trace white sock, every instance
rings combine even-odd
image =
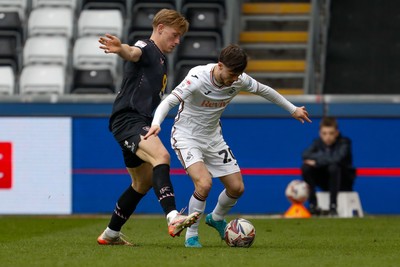
[[[111,229],[108,227],[107,227],[104,233],[107,237],[111,238],[115,238],[120,236],[120,232],[119,231],[115,231]]]
[[[212,213],[212,216],[213,220],[218,221],[223,220],[227,214],[231,209],[237,203],[237,199],[229,197],[226,193],[226,189],[224,189],[220,194],[218,200],[218,202]]]
[[[167,221],[168,225],[172,219],[175,218],[178,213],[178,211],[176,210],[172,210],[174,211],[169,212],[166,217]]]
[[[186,240],[191,237],[196,236],[198,236],[198,230],[201,218],[206,206],[206,201],[203,201],[199,200],[192,195],[189,202],[188,213],[189,214],[193,213],[194,212],[198,212],[201,214],[198,220],[192,225],[188,228],[187,227],[186,236]]]

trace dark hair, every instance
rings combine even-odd
[[[237,45],[231,44],[224,48],[221,52],[219,56],[219,62],[223,63],[229,70],[236,74],[242,74],[245,69],[247,65],[248,58],[246,52],[241,48]]]
[[[338,129],[338,124],[336,119],[332,117],[323,117],[320,123],[320,128],[325,127],[335,127],[333,128]]]

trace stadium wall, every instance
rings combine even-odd
[[[7,174],[0,179],[0,214],[30,214],[111,213],[119,195],[129,184],[129,179],[123,165],[122,157],[117,144],[107,129],[109,119],[102,114],[112,107],[104,104],[104,110],[97,110],[99,116],[63,116],[55,110],[61,107],[40,107],[40,117],[17,117],[21,115],[0,118],[0,148],[3,152],[12,147],[11,163],[7,163],[7,156],[1,159],[0,172]],[[245,104],[236,103],[231,105],[226,111],[222,120],[223,129],[226,140],[232,149],[243,171],[246,189],[245,193],[232,212],[250,214],[282,213],[288,208],[289,204],[284,195],[284,189],[291,180],[300,178],[301,152],[317,136],[319,119],[327,109],[318,103],[307,105],[313,116],[313,123],[304,125],[290,118],[283,112],[271,105]],[[400,214],[400,196],[397,191],[400,186],[400,159],[398,139],[400,135],[400,119],[397,104],[388,109],[387,104],[381,107],[371,106],[367,109],[353,104],[329,105],[330,115],[338,115],[341,132],[353,140],[354,162],[359,171],[354,190],[359,192],[365,212],[371,214]],[[160,136],[171,154],[172,179],[175,187],[178,208],[185,207],[193,190],[193,185],[182,169],[174,153],[169,147],[169,135],[173,120],[171,116],[166,119]],[[153,192],[149,192],[137,209],[137,213],[162,213]],[[208,200],[207,212],[212,209],[222,188],[221,183],[215,178],[213,188]],[[73,112],[84,114],[84,110],[77,108]],[[12,183],[6,182],[8,175],[12,177]],[[49,117],[50,113],[60,115],[56,117]],[[372,110],[377,110],[372,114],[364,114]],[[90,108],[84,107],[85,111],[90,112]],[[377,116],[378,109],[381,114]]]

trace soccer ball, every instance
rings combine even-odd
[[[224,238],[227,245],[231,247],[244,247],[248,248],[254,243],[255,237],[256,232],[254,227],[251,222],[245,219],[241,218],[236,218],[228,223],[225,229],[225,233]]]
[[[294,180],[290,182],[286,188],[285,193],[286,197],[292,202],[297,203],[302,203],[306,201],[308,199],[309,195],[309,187],[307,183],[301,180]]]

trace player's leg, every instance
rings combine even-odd
[[[137,156],[143,160],[150,163],[153,167],[153,175],[152,179],[154,191],[165,213],[169,227],[169,232],[172,237],[179,235],[186,228],[190,226],[197,221],[199,214],[197,213],[191,213],[187,216],[180,214],[176,209],[175,197],[173,187],[170,178],[170,155],[158,137],[152,136],[145,140],[143,138],[144,134],[142,134],[140,143],[136,153]]]
[[[186,170],[194,184],[195,190],[189,201],[189,214],[191,213],[198,212],[200,215],[198,221],[188,228],[186,233],[185,240],[185,247],[201,247],[198,236],[199,236],[198,231],[201,216],[204,212],[206,205],[206,198],[207,198],[212,186],[212,178],[206,166],[203,161],[199,161],[189,166]],[[190,153],[195,153],[192,149]]]
[[[214,227],[218,232],[221,238],[224,239],[224,231],[227,224],[225,217],[229,212],[236,204],[239,197],[243,194],[244,190],[244,186],[242,176],[240,172],[235,173],[220,177],[221,182],[224,184],[225,188],[219,195],[217,204],[212,212],[206,216],[206,223],[210,226]]]
[[[124,158],[127,166],[136,166],[137,164],[142,164],[133,168],[126,167],[131,177],[132,183],[120,197],[117,202],[109,223],[107,229],[98,237],[98,243],[104,245],[132,245],[123,239],[120,231],[122,227],[126,222],[134,211],[137,205],[145,194],[149,191],[152,186],[152,166],[148,163],[141,163],[141,160],[129,152],[124,151]]]
[[[226,215],[236,203],[238,198],[242,195],[244,188],[243,181],[238,164],[232,152],[223,139],[222,135],[217,135],[214,139],[215,144],[212,150],[207,153],[205,159],[206,166],[207,166],[213,177],[219,177],[225,187],[218,197],[218,201],[212,213],[208,214],[206,217],[206,224],[216,229],[223,240],[224,236],[224,230],[227,224],[224,218]]]

